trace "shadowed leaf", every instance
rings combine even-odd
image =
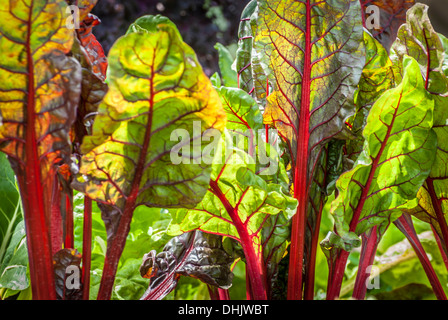
[[[222,238],[218,236],[197,231],[193,231],[174,238],[167,243],[162,252],[158,253],[152,251],[144,256],[140,271],[142,276],[150,279],[150,284],[148,289],[142,297],[141,300],[160,300],[173,290],[176,285],[178,280],[181,275],[196,278],[210,285],[225,289],[228,289],[232,285],[233,274],[230,269],[233,258],[226,253],[222,246]]]

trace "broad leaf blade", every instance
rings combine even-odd
[[[24,290],[29,287],[29,280],[27,275],[28,261],[28,256],[24,221],[22,220],[16,225],[10,241],[0,265],[0,288],[5,288],[13,290]]]
[[[363,135],[366,140],[363,151],[357,160],[353,169],[341,175],[337,183],[339,196],[333,201],[331,211],[335,219],[335,231],[339,238],[347,237],[354,233],[360,235],[376,225],[384,227],[401,215],[400,209],[414,207],[418,190],[429,174],[434,159],[437,142],[435,135],[432,131],[434,102],[424,88],[424,83],[417,62],[411,58],[405,58],[404,65],[405,75],[402,83],[395,88],[389,90],[372,106]],[[347,249],[333,243],[335,247]]]
[[[165,21],[159,22],[154,20],[155,31],[130,32],[118,40],[110,52],[109,91],[100,107],[93,126],[93,133],[84,140],[82,150],[85,154],[80,172],[88,178],[82,187],[91,198],[110,205],[123,208],[122,202],[129,198],[132,191],[136,205],[145,204],[149,206],[174,207],[182,205],[191,206],[200,200],[207,187],[209,171],[204,163],[184,165],[174,165],[170,159],[170,150],[178,143],[170,140],[171,132],[178,127],[187,130],[192,140],[200,139],[193,130],[193,122],[199,123],[199,134],[210,128],[222,129],[225,119],[218,96],[203,72],[192,50],[182,40],[177,30],[172,24]]]
[[[406,19],[406,23],[400,27],[397,38],[392,47],[391,58],[395,65],[401,71],[401,62],[406,54],[416,59],[420,66],[421,72],[425,80],[425,88],[432,93],[437,94],[445,94],[448,90],[448,82],[443,70],[444,57],[445,57],[443,44],[439,36],[432,26],[428,14],[428,6],[418,3],[407,11]]]
[[[370,109],[373,104],[385,91],[394,87],[396,82],[401,82],[401,79],[394,79],[399,76],[394,73],[394,68],[392,68],[392,63],[385,48],[368,32],[364,32],[364,41],[366,48],[366,63],[363,69],[362,73],[355,96],[356,112],[354,116],[349,119],[352,133],[356,136],[356,139],[347,141],[347,154],[349,159],[355,161],[362,149],[364,141],[362,134]]]
[[[262,227],[268,216],[283,213],[289,218],[295,213],[296,202],[292,197],[285,195],[286,190],[275,184],[268,184],[260,177],[254,174],[255,163],[249,160],[248,154],[238,149],[225,150],[226,145],[231,146],[231,137],[226,134],[226,139],[221,145],[222,149],[218,150],[211,177],[211,181],[215,181],[222,194],[217,194],[211,186],[201,202],[195,209],[180,209],[173,216],[169,231],[173,235],[197,229],[202,231],[226,236],[241,241],[240,236],[235,226],[236,221],[231,216],[235,211],[250,236],[255,238],[252,244],[260,251]]]
[[[81,151],[84,155],[81,162],[80,177],[73,186],[100,204],[108,235],[108,251],[98,299],[110,299],[119,258],[123,250],[134,210],[140,205],[169,208],[194,207],[203,197],[209,184],[211,156],[202,154],[206,144],[205,137],[220,135],[220,131],[225,127],[226,118],[218,95],[203,71],[194,52],[182,39],[175,25],[164,16],[143,16],[131,25],[126,35],[117,40],[109,52],[108,91],[98,109],[90,136],[84,138]]]
[[[273,124],[290,143],[294,159],[303,158],[309,163],[307,171],[311,171],[320,148],[327,139],[341,132],[345,121],[354,111],[347,108],[359,80],[364,62],[362,39],[363,32],[359,15],[359,1],[341,1],[311,2],[307,5],[300,2],[268,1],[259,1],[258,24],[257,35],[255,39],[257,48],[264,51],[264,55],[268,60],[268,66],[272,73],[274,92],[268,99],[268,105],[264,116],[265,122]],[[308,29],[306,23],[316,27]],[[350,61],[350,67],[343,62]]]
[[[279,135],[286,141],[292,160],[292,165],[294,196],[299,202],[297,213],[293,220],[292,231],[292,245],[288,289],[288,299],[301,299],[302,291],[302,269],[308,201],[314,174],[323,148],[332,137],[346,137],[345,121],[354,113],[353,96],[365,62],[362,21],[359,14],[360,8],[360,1],[344,0],[318,1],[267,1],[259,0],[258,5],[257,25],[255,40],[255,48],[263,54],[261,64],[274,90],[267,98],[267,104],[264,114],[264,122],[278,129]]]
[[[216,43],[214,48],[218,51],[219,55],[219,69],[221,74],[222,80],[224,86],[237,88],[238,86],[237,72],[232,68],[233,60],[232,55],[226,47],[220,43]]]

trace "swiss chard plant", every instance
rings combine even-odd
[[[237,285],[248,300],[366,298],[372,267],[379,264],[379,277],[415,260],[432,298],[447,300],[444,282],[448,281],[448,39],[431,26],[427,6],[410,0],[303,0],[251,0],[241,14],[236,53],[218,42],[219,71],[208,79],[192,49],[168,17],[144,15],[131,24],[106,55],[92,31],[101,21],[90,12],[97,0],[9,0],[0,9],[0,144],[0,299],[139,299],[146,300],[184,298],[179,292],[194,291],[194,298],[233,299]],[[407,249],[390,262],[388,247],[408,240]],[[383,298],[386,292],[378,291],[374,297]]]

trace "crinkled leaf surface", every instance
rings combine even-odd
[[[91,198],[122,209],[125,202],[135,201],[135,205],[145,204],[149,206],[174,207],[179,206],[194,206],[202,197],[208,185],[210,168],[201,159],[197,163],[174,165],[170,158],[170,150],[179,142],[169,139],[174,129],[185,129],[190,135],[188,144],[200,138],[202,132],[210,128],[222,129],[225,124],[225,117],[218,95],[203,72],[192,49],[183,42],[178,31],[168,19],[148,16],[139,19],[130,28],[127,35],[118,40],[109,53],[109,90],[100,106],[93,127],[93,134],[85,138],[82,149],[85,154],[80,171],[85,178],[81,187]],[[193,122],[199,124],[199,133],[193,131]]]
[[[34,178],[25,176],[32,173],[25,168],[35,162],[40,168],[37,177],[48,178],[52,165],[63,157],[67,158],[71,150],[68,131],[74,120],[80,89],[80,66],[74,59],[65,56],[71,48],[74,37],[72,32],[65,27],[65,17],[63,13],[65,1],[49,0],[43,1],[6,2],[0,12],[0,51],[4,53],[0,68],[0,74],[3,80],[0,86],[0,108],[2,125],[0,129],[0,144],[3,150],[15,164],[14,168],[19,177],[25,177],[23,182]],[[49,184],[43,183],[42,188]]]
[[[445,54],[444,61],[442,67],[442,69],[447,78],[448,78],[448,38],[447,38],[443,35],[439,33],[438,35],[442,43],[442,45],[444,49]]]
[[[358,1],[338,0],[334,1],[311,1],[307,3],[291,1],[258,1],[258,27],[254,45],[265,53],[266,67],[272,70],[270,78],[275,91],[268,97],[268,103],[264,116],[265,122],[274,125],[283,137],[290,142],[292,154],[295,161],[305,161],[308,175],[317,160],[319,150],[327,139],[343,131],[345,121],[354,111],[348,106],[360,77],[364,65],[363,30],[359,14],[360,6]],[[308,176],[307,181],[312,178]]]
[[[395,77],[400,77],[394,73],[394,68],[392,68],[392,63],[385,48],[368,32],[364,32],[364,41],[366,49],[366,63],[363,69],[362,73],[355,96],[356,112],[354,116],[349,119],[352,131],[356,138],[352,140],[347,140],[347,154],[349,159],[355,161],[362,149],[364,141],[362,134],[370,108],[373,104],[385,91],[394,87],[396,82]],[[397,79],[398,84],[402,79]]]
[[[290,220],[284,214],[277,214],[269,217],[264,224],[262,231],[262,239],[263,257],[266,270],[266,277],[268,285],[268,297],[272,298],[278,284],[277,283],[279,273],[280,263],[282,259],[286,256],[290,241]]]
[[[226,128],[244,133],[253,130],[255,131],[263,128],[262,123],[262,115],[255,100],[247,93],[241,89],[224,87],[222,87],[217,89],[221,99],[224,110],[225,109],[227,116],[227,124]]]
[[[77,31],[77,36],[83,49],[83,53],[93,75],[103,81],[106,79],[106,73],[108,64],[107,62],[107,58],[101,45],[96,38],[92,32],[93,27],[101,23],[97,16],[92,14],[88,14],[86,18],[81,22],[80,27]]]
[[[425,183],[419,191],[417,197],[419,201],[419,205],[415,208],[409,211],[418,218],[432,225],[441,239],[447,253],[446,244],[448,240],[447,215],[448,217],[448,124],[448,120],[446,111],[448,104],[448,97],[433,96],[435,104],[434,109],[434,122],[433,131],[436,133],[438,142],[436,156],[428,178]]]
[[[425,88],[432,93],[439,94],[445,94],[448,90],[448,82],[443,70],[444,58],[445,57],[443,44],[438,34],[433,28],[428,16],[428,6],[420,3],[418,3],[407,11],[406,19],[406,23],[400,27],[396,40],[392,46],[391,58],[394,64],[402,73],[401,65],[404,55],[412,56],[419,64],[422,74],[425,80]]]
[[[259,130],[263,128],[262,121],[262,115],[255,100],[247,93],[240,89],[236,88],[220,87],[217,91],[221,99],[222,104],[227,116],[227,129],[233,133],[236,145],[245,150],[254,157],[257,151],[256,149],[262,143],[257,143],[259,136]]]
[[[400,28],[397,39],[393,44],[391,57],[396,67],[406,54],[411,56],[417,60],[425,83],[425,87],[429,92],[433,93],[432,98],[434,102],[434,125],[433,130],[437,136],[438,144],[436,156],[431,172],[427,180],[418,193],[419,205],[409,212],[432,225],[440,237],[445,249],[448,238],[448,230],[445,216],[447,211],[446,196],[446,186],[447,172],[446,163],[447,159],[446,155],[448,151],[445,146],[447,137],[446,126],[447,122],[446,109],[448,105],[448,98],[444,96],[448,91],[448,79],[446,75],[446,38],[435,31],[432,26],[428,16],[428,6],[421,4],[417,4],[408,11],[406,24]],[[401,68],[395,68],[401,73]]]
[[[251,23],[251,17],[257,8],[257,0],[251,0],[247,5],[241,14],[240,23],[238,31],[238,48],[236,54],[236,67],[238,74],[238,78],[239,88],[247,92],[251,91],[253,87],[252,71],[252,67],[251,65],[252,61],[253,39]]]
[[[294,197],[299,201],[297,215],[293,218],[292,232],[288,297],[301,300],[302,267],[305,243],[305,230],[309,196],[314,174],[324,147],[331,138],[347,136],[345,122],[354,112],[353,96],[365,62],[362,24],[359,1],[346,0],[316,1],[267,1],[259,0],[254,41],[257,52],[262,54],[260,64],[274,90],[267,98],[267,105],[263,115],[265,123],[276,128],[286,144],[292,159],[293,187]]]
[[[80,154],[79,147],[82,143],[83,137],[90,133],[91,135],[91,127],[94,117],[97,113],[98,107],[107,91],[108,86],[105,82],[107,67],[107,59],[101,46],[94,36],[92,32],[93,27],[99,23],[99,19],[90,14],[81,23],[80,27],[77,31],[77,35],[72,50],[73,55],[81,63],[82,71],[81,95],[77,111],[77,116],[75,124],[75,139],[74,143],[78,154]]]
[[[343,238],[352,239],[376,225],[387,225],[402,213],[397,209],[414,207],[416,194],[430,172],[434,159],[437,142],[435,134],[432,130],[434,102],[424,88],[424,83],[417,63],[414,59],[407,57],[404,61],[405,76],[402,83],[395,88],[387,91],[380,98],[371,108],[363,134],[366,139],[363,150],[356,162],[353,169],[341,175],[337,182],[339,193],[338,197],[333,201],[331,211],[335,220],[335,241],[328,239],[321,244],[325,249],[336,247],[346,250],[350,247],[337,242],[346,242]]]
[[[183,41],[175,25],[163,16],[145,16],[138,19],[130,26],[126,35],[117,40],[109,53],[108,81],[109,89],[98,109],[92,129],[92,135],[86,136],[81,147],[82,156],[79,179],[72,185],[98,202],[101,209],[108,233],[108,250],[98,299],[110,299],[113,288],[113,283],[119,259],[124,247],[134,211],[139,205],[170,208],[193,207],[201,200],[207,189],[209,182],[212,158],[201,153],[207,144],[205,135],[221,131],[225,127],[226,117],[217,93],[204,73],[193,50]]]
[[[270,86],[267,75],[271,72],[267,68],[263,68],[263,60],[264,52],[255,46],[254,37],[257,33],[258,4],[256,0],[252,0],[246,6],[241,15],[240,23],[238,33],[238,46],[235,63],[238,74],[238,80],[239,88],[251,94],[258,104],[260,109],[264,110],[266,103],[266,99],[270,91]]]
[[[210,285],[226,289],[230,287],[232,283],[233,275],[230,269],[233,259],[222,247],[222,238],[216,235],[204,233],[200,231],[193,231],[181,235],[170,240],[164,248],[162,252],[156,254],[155,250],[145,254],[140,270],[142,276],[150,279],[150,284],[148,289],[142,297],[143,300],[160,300],[174,289],[180,276],[182,275],[197,278]]]

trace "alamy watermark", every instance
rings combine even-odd
[[[178,128],[172,131],[170,137],[170,141],[177,142],[171,149],[170,154],[170,159],[173,164],[199,164],[203,163],[208,164],[257,164],[260,168],[259,175],[268,175],[275,174],[278,169],[278,160],[279,144],[277,129],[244,130],[228,130],[224,136],[219,130],[212,128],[202,131],[201,121],[193,121],[191,131],[183,128]],[[226,139],[224,144],[221,139]]]

